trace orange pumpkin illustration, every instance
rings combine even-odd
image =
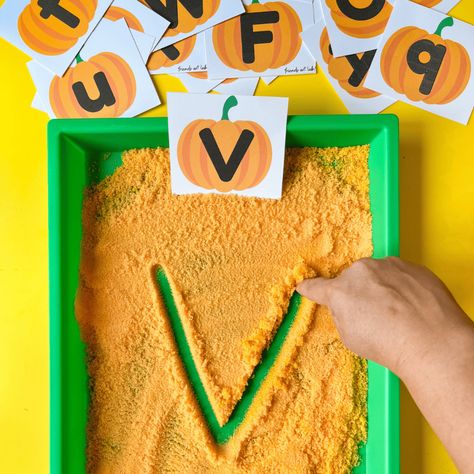
[[[328,65],[328,73],[337,80],[342,88],[354,97],[363,98],[371,98],[379,96],[380,94],[370,89],[363,87],[368,70],[363,77],[358,77],[353,67],[350,63],[348,57],[344,56],[335,58],[333,55],[327,30],[325,27],[320,37],[320,49],[324,60]],[[356,56],[359,60],[363,59],[365,53],[350,56]],[[357,85],[353,81],[354,77]]]
[[[338,28],[344,33],[349,36],[357,38],[370,38],[378,36],[382,34],[390,16],[393,8],[391,4],[386,0],[381,0],[372,3],[366,0],[326,0],[326,3],[331,12],[331,16]]]
[[[266,176],[270,167],[272,159],[272,147],[268,135],[260,125],[252,121],[239,121],[233,122],[229,120],[229,110],[239,104],[235,96],[231,96],[226,101],[223,108],[223,114],[220,121],[208,120],[196,120],[192,122],[185,128],[180,137],[177,150],[179,166],[187,179],[198,186],[208,189],[215,189],[221,192],[228,192],[232,190],[243,190],[257,186]],[[203,135],[205,131],[212,134],[221,153],[224,166],[232,166],[233,154],[244,134],[250,134],[253,138],[238,162],[233,163],[237,165],[227,177],[223,178],[204,143]]]
[[[450,17],[446,17],[439,25],[435,33],[431,34],[424,30],[416,27],[406,27],[399,30],[392,35],[386,43],[382,52],[380,62],[381,73],[386,83],[396,91],[414,102],[422,101],[428,104],[445,104],[454,100],[465,90],[470,78],[471,64],[468,52],[461,44],[451,40],[446,40],[441,37],[443,29],[454,24],[454,20]]]
[[[124,18],[129,28],[137,31],[144,32],[144,29],[139,20],[129,11],[119,7],[112,6],[106,11],[105,18],[114,21]]]
[[[78,39],[86,33],[93,18],[97,7],[97,0],[86,0],[82,1],[72,0],[64,0],[54,8],[47,9],[39,5],[40,1],[32,0],[25,8],[19,16],[17,25],[19,34],[26,45],[33,50],[41,54],[51,56],[63,54],[77,43]]]
[[[167,50],[166,54],[163,50],[157,50],[151,54],[147,63],[147,67],[150,71],[154,71],[164,67],[170,67],[181,63],[189,57],[194,49],[196,41],[196,34],[163,49]]]
[[[169,37],[175,36],[181,33],[188,33],[194,30],[196,27],[205,23],[218,11],[221,0],[202,0],[202,13],[200,16],[194,15],[179,1],[176,2],[176,13],[177,21],[173,21],[166,13],[166,7],[163,7],[163,11],[159,11],[155,10],[156,12],[171,22],[170,26],[164,36]],[[153,9],[153,7],[145,0],[138,0],[146,6]]]
[[[442,0],[411,0],[414,1],[414,2],[427,7],[433,7],[439,4]]]
[[[245,62],[242,41],[242,21],[245,14],[231,19],[217,25],[213,29],[213,40],[214,48],[221,61],[229,67],[243,71],[250,70],[258,72],[281,67],[291,62],[297,55],[301,49],[302,41],[301,37],[302,25],[298,14],[289,4],[281,2],[268,2],[261,5],[257,0],[253,0],[253,3],[245,7],[247,13],[262,13],[277,12],[276,22],[263,25],[264,30],[272,33],[273,41],[254,45],[254,59]]]
[[[119,117],[133,104],[136,94],[136,81],[133,72],[128,64],[120,57],[114,53],[103,52],[84,62],[78,55],[77,59],[78,65],[69,68],[63,77],[56,76],[52,81],[50,86],[49,95],[51,106],[57,118],[86,118]],[[93,107],[89,110],[83,106],[80,101],[79,90],[86,94]],[[98,102],[101,97],[102,91],[98,84],[102,84],[106,98],[103,103]]]

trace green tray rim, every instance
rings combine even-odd
[[[136,134],[149,137],[157,130],[167,129],[167,118],[102,119],[69,119],[51,120],[48,125],[48,203],[49,295],[50,317],[49,333],[50,345],[50,472],[56,474],[63,472],[63,425],[61,389],[63,381],[62,376],[61,311],[61,252],[60,190],[62,185],[60,178],[60,159],[63,140],[70,140],[81,147],[90,143],[94,149],[101,149],[101,137],[107,134],[119,136],[123,134]],[[386,151],[383,174],[386,179],[386,194],[387,202],[383,203],[385,214],[384,225],[377,239],[386,239],[378,244],[384,249],[373,257],[399,256],[399,128],[398,117],[390,114],[374,115],[317,115],[289,116],[287,127],[287,136],[295,133],[340,132],[341,142],[331,146],[350,146],[364,143],[345,142],[343,136],[346,131],[363,133],[370,132],[383,135]],[[400,426],[399,407],[399,379],[387,369],[369,361],[369,439],[367,444],[366,461],[363,472],[357,468],[353,471],[374,474],[397,474],[400,470],[399,447]],[[371,439],[370,418],[370,383],[371,375],[383,381],[383,394],[375,400],[378,410],[383,412],[382,430],[376,435],[384,439]],[[154,142],[150,138],[150,142],[144,141],[142,147],[152,147]]]

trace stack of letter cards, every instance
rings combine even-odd
[[[399,100],[464,124],[468,123],[474,103],[474,81],[472,77],[474,54],[474,27],[447,14],[460,0],[83,0],[5,0],[0,10],[0,35],[31,57],[28,67],[37,90],[32,105],[54,117],[129,117],[138,115],[160,104],[159,95],[151,76],[165,74],[179,78],[188,92],[201,95],[212,91],[225,95],[254,96],[260,78],[267,85],[280,76],[316,74],[317,68],[325,74],[350,113],[378,113]]]

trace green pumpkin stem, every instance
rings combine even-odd
[[[82,62],[83,62],[83,60],[80,55],[79,52],[76,56],[76,59],[75,57],[77,64],[78,64]]]
[[[252,4],[259,4],[259,0],[252,0]]]
[[[229,120],[229,113],[230,109],[238,105],[238,102],[236,97],[234,96],[230,96],[226,101],[223,108],[223,112],[221,120]]]
[[[434,34],[437,35],[441,36],[444,28],[453,26],[454,25],[454,21],[452,17],[445,17],[440,23]]]

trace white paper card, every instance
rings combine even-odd
[[[474,26],[446,16],[439,12],[424,7],[407,0],[398,0],[366,80],[366,86],[423,109],[464,124],[468,122],[474,103],[474,81],[472,77],[474,54]]]
[[[73,2],[68,2],[66,7],[59,2],[40,0],[7,0],[0,9],[0,35],[31,57],[56,74],[62,75],[69,66],[111,3],[111,0],[84,0],[83,6],[78,6]]]
[[[175,93],[168,93],[169,134],[171,169],[171,186],[173,194],[213,193],[226,194],[230,193],[246,196],[277,199],[281,197],[282,187],[288,105],[288,98],[211,95],[199,95]]]
[[[258,77],[256,78],[226,79],[213,89],[214,91],[226,95],[247,95],[251,96],[254,95],[259,79]]]
[[[456,5],[461,1],[459,0],[412,0],[414,2],[427,7],[432,8],[443,13],[447,13]]]
[[[150,8],[165,18],[170,21],[170,27],[157,45],[155,49],[161,49],[207,29],[230,18],[240,15],[244,10],[241,0],[196,0],[192,1],[176,0],[168,0],[164,2],[161,0],[144,0]]]
[[[159,15],[152,10],[136,0],[114,0],[112,4],[105,14],[105,18],[113,21],[124,17],[130,29],[141,32],[154,37],[154,42],[153,47],[161,38],[165,33],[170,24],[168,20]]]
[[[130,32],[133,38],[142,58],[143,62],[146,63],[152,51],[153,46],[155,42],[155,38],[154,37],[138,31],[131,29],[130,28]]]
[[[274,2],[270,0],[260,0],[260,4],[251,4],[246,6],[247,13],[216,26],[211,30],[206,31],[206,47],[209,77],[213,79],[224,79],[232,77],[249,77],[286,75],[315,73],[315,61],[303,43],[301,37],[301,32],[314,24],[313,4],[294,0]],[[246,0],[246,4],[251,2]]]
[[[364,87],[364,82],[375,51],[344,57],[335,58],[331,53],[329,37],[324,22],[321,20],[302,34],[306,45],[316,59],[319,67],[321,67],[332,85],[347,108],[352,113],[377,113],[383,110],[395,102],[395,100]]]
[[[199,33],[167,47],[161,50],[154,51],[151,55],[147,65],[149,71],[153,74],[174,74],[203,72],[207,71],[207,62],[205,50],[205,38],[204,33]]]
[[[35,61],[28,62],[28,67],[46,111],[52,118],[101,117],[133,117],[160,104],[158,94],[128,28],[124,19],[113,22],[108,20],[101,21],[79,54],[82,61],[71,66],[63,77],[56,76]]]
[[[221,80],[209,80],[207,77],[207,72],[199,72],[197,73],[190,73],[178,74],[172,75],[180,80],[185,88],[189,93],[198,94],[204,94],[212,90],[221,83]]]
[[[367,2],[367,6],[363,8],[357,8],[348,0],[341,2],[337,0],[320,0],[325,21],[331,41],[333,52],[336,57],[372,50],[376,49],[392,11],[395,0],[376,0],[371,2]]]

